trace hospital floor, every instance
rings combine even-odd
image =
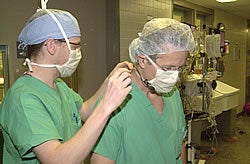
[[[217,141],[217,146],[216,151],[212,152],[211,151],[207,151],[208,153],[198,155],[198,158],[205,160],[205,164],[249,164],[250,162],[250,116],[243,115],[236,118],[235,134],[231,141],[230,139],[219,135],[216,135]],[[205,136],[201,141],[201,147],[215,147],[211,145],[212,141],[208,139],[207,140]]]

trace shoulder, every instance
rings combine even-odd
[[[177,87],[175,87],[168,93],[163,94],[164,97],[169,98],[180,97],[180,93]]]
[[[25,104],[30,105],[28,106],[35,105],[34,101],[40,104],[44,100],[46,100],[53,95],[52,89],[47,85],[39,80],[29,76],[23,76],[19,77],[14,83],[8,90],[5,96],[1,105],[2,106],[6,107],[7,106],[10,108],[14,108],[18,107],[19,108]]]
[[[64,79],[58,78],[55,80],[55,83],[58,89],[60,89],[60,91],[69,92],[76,92],[71,88],[69,87],[65,81],[62,80]]]

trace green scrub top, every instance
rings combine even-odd
[[[26,163],[39,163],[35,155],[32,151],[32,148],[49,140],[57,139],[64,142],[73,136],[82,126],[79,110],[81,107],[83,102],[82,98],[65,84],[61,79],[57,79],[55,83],[57,87],[57,91],[53,89],[41,81],[33,77],[27,75],[23,75],[18,79],[8,91],[0,107],[0,122],[3,132],[4,141],[3,160],[3,164]]]
[[[149,100],[137,86],[133,82],[132,84],[133,89],[130,94],[120,108],[120,111],[115,114],[109,121],[94,150],[94,152],[110,159],[115,160],[117,164],[150,164],[154,163],[159,164],[171,164],[182,163],[180,157],[183,139],[185,135],[185,120],[182,103],[179,92],[176,88],[170,93],[163,95],[164,107],[162,114],[158,113]]]

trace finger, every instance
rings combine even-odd
[[[126,77],[131,77],[130,71],[128,69],[124,68],[121,68],[113,72],[113,74],[109,76],[111,79],[115,79],[121,77],[128,76]]]
[[[132,81],[130,77],[128,77],[124,79],[123,84],[124,88],[130,87]]]
[[[125,62],[118,63],[116,67],[116,69],[122,68],[126,68],[131,71],[133,68],[133,64],[127,61],[123,61]]]
[[[126,97],[129,93],[132,89],[132,87],[133,86],[129,85],[127,87],[123,89],[124,95],[125,95],[127,95],[125,96],[124,96],[124,100],[125,98]]]
[[[132,72],[133,68],[133,64],[129,62],[125,61],[124,62],[118,63],[116,66],[111,72],[108,76],[107,78],[108,78],[114,75],[115,73],[117,78],[118,75],[119,77],[121,73],[125,71],[126,72]],[[116,72],[119,71],[120,73],[120,74]]]
[[[119,78],[123,81],[127,79],[127,78],[131,78],[131,74],[127,72],[122,72],[118,78]]]

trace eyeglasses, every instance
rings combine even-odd
[[[69,44],[73,45],[72,49],[74,50],[80,48],[81,48],[81,44],[79,43],[74,43],[69,41]],[[64,40],[56,39],[56,41],[63,42],[67,43],[66,42],[65,40]]]
[[[181,72],[184,68],[185,66],[184,65],[182,66],[176,67],[178,66],[161,66],[156,63],[157,66],[164,71],[180,71]]]
[[[180,66],[170,66],[164,65],[166,66],[161,66],[158,64],[156,62],[156,54],[155,56],[154,54],[155,58],[152,59],[153,56],[146,56],[149,62],[151,62],[151,63],[156,65],[160,69],[164,71],[177,71],[181,72],[184,68],[185,66],[184,65]]]

